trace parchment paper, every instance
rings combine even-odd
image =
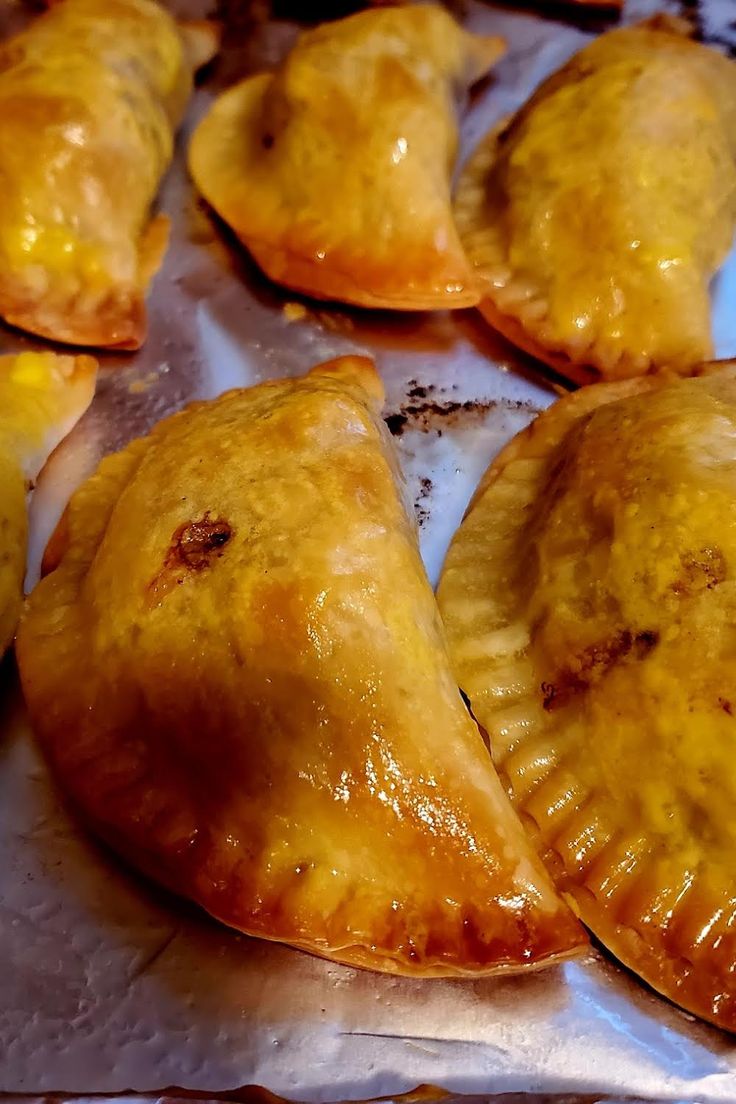
[[[331,965],[290,949],[242,938],[147,885],[89,840],[65,812],[30,737],[11,659],[3,665],[0,706],[0,1093],[157,1091],[172,1086],[214,1093],[254,1084],[295,1100],[324,1101],[394,1095],[428,1082],[458,1093],[606,1093],[621,1099],[736,1102],[736,1049],[731,1039],[677,1011],[601,956],[525,977],[501,980],[412,982]],[[275,59],[295,33],[291,24],[251,24],[243,4],[232,3],[225,54],[195,98],[161,202],[174,221],[174,241],[153,290],[149,342],[138,356],[105,356],[97,397],[86,418],[50,461],[33,497],[29,584],[35,579],[39,553],[70,491],[98,460],[189,399],[272,376],[296,373],[341,350],[373,352],[387,383],[389,418],[418,514],[423,554],[433,579],[479,475],[501,444],[555,397],[550,380],[486,328],[475,314],[389,316],[310,304],[282,310],[296,299],[265,285],[227,233],[194,198],[181,157],[188,133],[214,91],[252,67]],[[476,98],[462,128],[468,148],[492,122],[515,109],[542,77],[606,22],[596,15],[583,30],[541,15],[471,3],[462,6],[473,27],[508,36],[511,48],[492,81]],[[714,286],[718,354],[736,354],[736,325],[733,316],[736,259],[732,260]],[[9,331],[0,331],[0,344],[7,351],[36,344]],[[18,4],[0,8],[6,29],[22,13]],[[721,6],[709,8],[720,28],[729,24]],[[192,1],[188,14],[207,14],[206,6]]]

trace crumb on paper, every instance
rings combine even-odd
[[[163,362],[156,370],[150,371],[144,376],[134,379],[128,386],[128,392],[132,395],[139,395],[146,394],[152,387],[158,383],[160,379],[160,375],[165,374],[169,371],[169,363]]]
[[[304,320],[308,315],[308,310],[304,304],[293,301],[283,304],[282,312],[285,319],[288,323],[291,323]]]
[[[419,490],[414,502],[414,506],[415,514],[418,526],[422,528],[430,516],[430,511],[428,505],[422,504],[430,497],[433,486],[433,481],[428,477],[421,477],[419,484]]]
[[[354,323],[352,319],[345,315],[337,313],[330,313],[322,311],[318,313],[317,318],[321,325],[332,332],[343,333],[354,330]]]
[[[532,415],[539,413],[538,409],[528,401],[507,399],[469,400],[444,399],[439,397],[449,391],[458,391],[456,383],[449,388],[427,383],[421,383],[416,379],[410,379],[407,384],[406,399],[397,410],[384,415],[384,420],[391,434],[400,438],[406,429],[414,429],[426,434],[434,433],[441,438],[443,430],[441,426],[451,428],[468,421],[482,419],[492,410],[499,408],[508,411],[525,409]]]
[[[510,406],[514,404],[499,403],[495,400],[483,401],[468,400],[464,402],[452,401],[439,402],[431,400],[404,404],[398,412],[386,415],[384,419],[392,435],[399,436],[408,428],[416,429],[424,433],[434,432],[441,436],[441,430],[437,423],[441,420],[450,425],[458,424],[462,419],[481,417],[499,405]]]
[[[401,413],[397,413],[384,416],[384,420],[391,434],[395,436],[401,435],[408,420],[408,416]]]

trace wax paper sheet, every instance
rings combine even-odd
[[[253,1084],[298,1101],[333,1101],[399,1094],[424,1083],[467,1095],[544,1094],[623,1100],[736,1101],[736,1049],[731,1039],[677,1011],[601,955],[524,977],[470,981],[410,981],[335,966],[301,953],[234,934],[142,881],[86,837],[64,808],[32,743],[11,658],[2,667],[0,703],[0,1092],[16,1094],[155,1092],[171,1086],[213,1094]],[[96,399],[82,423],[53,456],[33,496],[29,586],[36,577],[39,554],[70,492],[104,453],[115,449],[191,398],[212,396],[226,388],[299,372],[339,351],[366,351],[375,356],[387,385],[387,414],[415,506],[426,565],[433,580],[478,477],[500,445],[554,398],[553,382],[491,332],[474,313],[392,316],[306,303],[266,285],[226,231],[196,198],[187,178],[182,154],[192,127],[217,89],[277,58],[296,32],[290,20],[266,20],[256,6],[231,1],[221,10],[226,26],[224,52],[197,92],[160,203],[173,220],[173,240],[150,300],[151,328],[146,348],[136,355],[105,355]],[[523,101],[538,81],[608,22],[606,15],[585,16],[547,5],[544,14],[471,2],[454,7],[474,28],[507,36],[510,52],[472,103],[463,123],[464,149]],[[736,354],[736,262],[732,259],[714,285],[715,327],[719,356]],[[726,47],[733,32],[734,4],[722,0],[694,12],[706,34]],[[0,5],[1,31],[26,17],[22,3]],[[0,345],[7,351],[37,343],[0,330]],[[178,3],[185,15],[208,15],[207,3]],[[634,0],[627,17],[651,11],[649,0]]]

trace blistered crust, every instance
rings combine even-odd
[[[436,607],[397,485],[396,461],[380,413],[383,389],[370,361],[346,357],[299,379],[271,382],[186,409],[104,463],[73,498],[46,563],[48,573],[29,600],[16,651],[33,725],[62,785],[93,828],[138,867],[235,928],[363,967],[422,976],[486,973],[540,965],[581,948],[583,931],[554,892],[495,776],[487,752],[452,680]]]
[[[680,24],[660,20],[600,36],[545,82],[522,110],[483,141],[461,176],[455,205],[457,221],[466,251],[485,287],[480,308],[489,322],[509,339],[578,383],[636,377],[667,368],[685,374],[712,354],[709,283],[731,246],[736,216],[736,64],[685,36]]]
[[[197,187],[243,242],[270,279],[308,295],[371,307],[422,309],[469,306],[479,302],[477,283],[460,244],[450,205],[450,177],[457,149],[456,92],[483,74],[502,52],[502,40],[469,35],[440,7],[408,6],[363,12],[303,34],[276,72],[249,78],[221,96],[195,132],[190,149],[190,167]]]

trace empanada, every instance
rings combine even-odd
[[[464,30],[440,7],[409,6],[365,11],[303,34],[276,72],[245,79],[220,97],[194,134],[189,155],[191,172],[200,191],[244,243],[269,278],[307,295],[370,307],[421,309],[468,306],[479,302],[478,285],[459,240],[450,205],[450,177],[458,146],[455,93],[482,75],[503,50],[502,39],[477,37]]]
[[[60,0],[23,32],[0,46],[0,316],[14,325],[63,343],[138,348],[146,332],[144,292],[165,250],[169,223],[161,216],[149,222],[150,208],[173,150],[173,136],[190,94],[193,67],[214,45],[203,27],[187,29],[187,43],[172,17],[153,0]]]
[[[73,426],[90,403],[94,393],[97,363],[90,357],[72,357],[27,352],[16,356],[0,356],[0,658],[11,642],[21,610],[27,546],[27,522],[26,499],[28,486],[36,477],[51,451]]]
[[[736,365],[699,378],[666,381],[662,377],[597,385],[560,400],[504,450],[490,469],[448,554],[438,595],[457,678],[470,699],[474,714],[488,732],[495,763],[555,880],[587,925],[614,954],[655,988],[686,1008],[728,1029],[736,1030],[736,816],[736,770],[733,753],[736,726]]]
[[[712,354],[709,282],[730,248],[736,221],[736,63],[685,36],[679,24],[662,20],[610,32],[593,41],[546,81],[511,122],[483,142],[462,174],[456,201],[456,218],[469,256],[485,286],[481,311],[506,337],[578,382],[633,377],[667,367],[684,374]]]
[[[380,414],[382,387],[370,361],[347,357],[299,379],[270,382],[189,407],[106,461],[74,497],[45,564],[51,571],[32,595],[17,641],[20,670],[33,724],[63,786],[97,832],[142,869],[236,928],[360,966],[415,975],[480,973],[541,963],[581,946],[582,929],[558,898],[513,813],[449,670],[439,619],[397,483],[396,459]]]

